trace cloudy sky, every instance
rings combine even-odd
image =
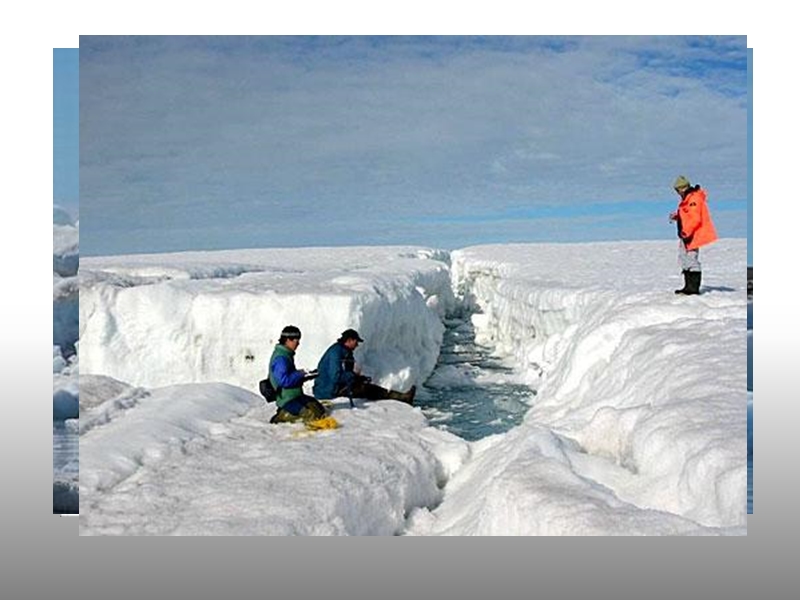
[[[747,237],[748,158],[747,147],[747,37],[316,37],[80,37],[80,181],[81,253],[86,255],[279,246],[418,244],[449,248],[489,242],[582,241],[667,238],[675,235],[667,216],[678,200],[670,185],[679,173],[708,189],[713,216],[722,237]]]

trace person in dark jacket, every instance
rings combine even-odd
[[[363,340],[355,329],[348,329],[343,332],[338,340],[328,348],[320,360],[317,369],[318,374],[315,380],[313,391],[314,395],[317,399],[330,399],[343,396],[351,398],[355,397],[371,400],[395,399],[413,406],[416,386],[412,386],[408,392],[403,393],[386,389],[371,383],[371,379],[356,372],[353,352]]]
[[[282,331],[278,342],[269,361],[269,380],[277,392],[276,401],[279,411],[271,418],[271,423],[293,422],[298,421],[309,422],[325,417],[326,410],[315,398],[305,395],[302,388],[304,382],[316,376],[314,371],[308,372],[295,368],[294,356],[301,339],[301,332],[296,326],[288,325]]]

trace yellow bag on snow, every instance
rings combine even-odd
[[[340,425],[336,419],[330,416],[326,416],[316,420],[305,422],[306,429],[314,431],[321,430],[331,429],[335,429],[340,427]]]

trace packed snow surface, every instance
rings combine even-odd
[[[746,240],[722,240],[700,252],[704,270],[702,296],[675,296],[680,274],[674,242],[506,245],[465,248],[451,253],[421,248],[339,248],[213,252],[83,259],[81,266],[81,474],[81,534],[517,535],[740,534],[746,533]],[[537,390],[523,423],[507,432],[470,443],[431,425],[418,408],[394,402],[335,401],[331,412],[343,427],[311,434],[298,425],[269,425],[274,409],[255,393],[281,328],[292,323],[304,331],[296,364],[310,369],[344,328],[355,327],[366,341],[355,353],[362,370],[383,385],[403,389],[433,374],[446,315],[466,307],[478,311],[472,318],[478,340],[515,366],[514,379]]]

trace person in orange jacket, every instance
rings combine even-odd
[[[673,187],[681,198],[677,211],[670,214],[670,221],[676,221],[679,239],[679,258],[684,278],[684,287],[674,292],[678,294],[693,295],[700,293],[701,275],[701,266],[699,260],[699,248],[717,240],[717,234],[710,215],[706,200],[708,194],[698,185],[692,186],[689,180],[681,175],[675,181]]]

